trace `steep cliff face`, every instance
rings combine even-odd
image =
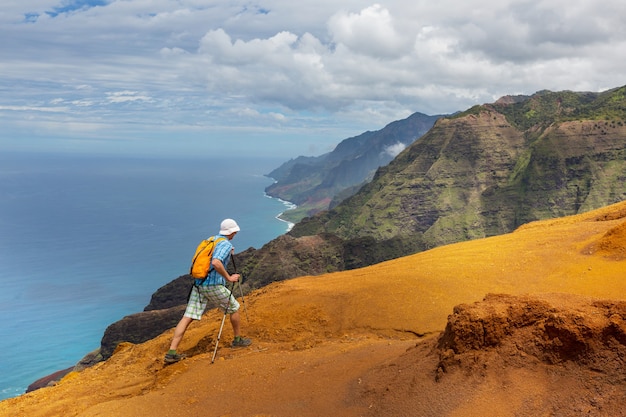
[[[434,239],[433,246],[443,242],[459,240],[459,231],[465,239],[486,236],[482,194],[505,185],[525,144],[523,135],[507,123],[505,117],[490,110],[461,119],[443,119],[424,137],[396,158],[392,164],[379,170],[375,179],[345,204],[339,205],[328,217],[325,228],[347,239],[363,236],[376,236],[378,240],[385,240],[397,236],[410,236],[418,234]],[[499,227],[495,232],[503,232],[504,228]]]
[[[420,137],[429,130],[440,116],[430,116],[419,113],[415,113],[406,119],[393,122],[381,130],[373,132],[366,132],[358,136],[343,140],[333,151],[318,157],[299,157],[289,161],[267,174],[277,182],[266,188],[266,194],[295,203],[300,207],[296,210],[288,212],[283,216],[294,222],[328,208],[331,202],[343,199],[357,191],[360,186],[371,179],[376,169],[390,162],[400,151]]]
[[[625,87],[600,94],[542,92],[526,99],[502,100],[498,104],[478,106],[456,116],[439,120],[429,132],[403,152],[388,165],[378,170],[373,180],[357,193],[330,211],[303,220],[290,232],[294,237],[322,232],[331,233],[348,240],[370,236],[380,242],[398,242],[409,253],[445,244],[504,233],[530,221],[579,213],[623,200],[626,196],[626,112]]]
[[[530,146],[527,152],[516,167],[509,189],[517,195],[517,223],[524,223],[532,220],[566,215],[590,210],[606,204],[622,200],[626,197],[626,125],[623,121],[589,120],[579,120],[555,124],[547,128]]]

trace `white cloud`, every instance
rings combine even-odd
[[[400,142],[397,142],[396,144],[386,147],[384,152],[388,155],[394,158],[403,151],[406,147],[406,145]]]
[[[284,122],[288,120],[288,119],[284,114],[271,112],[268,115],[277,121],[282,122]]]
[[[66,111],[66,108],[62,107],[37,106],[36,106],[0,106],[0,110],[4,111],[21,112],[29,111],[46,112],[62,112]]]
[[[394,26],[394,22],[389,10],[376,3],[356,13],[351,13],[343,11],[339,12],[329,19],[329,29],[335,43],[343,45],[355,53],[362,54],[377,58],[394,58],[399,57],[408,52],[407,48],[411,43],[409,38],[401,35]]]
[[[236,65],[248,65],[269,58],[276,56],[289,55],[292,51],[292,46],[298,39],[297,35],[287,32],[281,32],[267,39],[254,39],[250,41],[237,40],[233,42],[228,34],[225,33],[221,28],[207,33],[200,41],[199,53],[210,55],[215,62]]]
[[[62,135],[65,122],[71,134],[70,123],[85,123],[107,135],[152,136],[156,125],[159,132],[198,132],[199,137],[212,137],[215,132],[227,131],[230,138],[238,128],[248,138],[251,130],[267,133],[268,143],[280,136],[280,149],[299,149],[306,154],[312,149],[324,149],[351,135],[378,128],[417,111],[432,114],[450,113],[509,94],[531,94],[541,89],[598,91],[626,84],[626,28],[621,21],[626,12],[626,4],[620,0],[607,0],[599,7],[593,0],[504,0],[496,3],[485,0],[418,2],[406,0],[372,1],[346,0],[339,3],[329,0],[262,0],[252,5],[248,1],[208,2],[200,0],[92,1],[91,6],[59,13],[59,0],[6,0],[0,17],[0,37],[12,40],[1,45],[0,86],[4,92],[0,99],[0,116],[5,134],[34,137],[50,121],[41,114],[59,115],[54,131]],[[308,140],[326,142],[312,147]],[[27,118],[29,124],[16,123]],[[293,148],[282,145],[289,140]]]
[[[151,98],[145,95],[141,95],[139,92],[131,91],[119,91],[117,92],[107,92],[106,95],[109,102],[114,103],[119,103],[141,101],[151,101]]]

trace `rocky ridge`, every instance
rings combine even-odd
[[[315,157],[299,157],[286,162],[267,175],[277,181],[266,188],[266,194],[297,204],[298,208],[284,213],[282,217],[293,222],[335,206],[341,201],[356,192],[362,185],[370,180],[378,167],[386,165],[403,149],[425,134],[442,115],[431,116],[420,113],[415,113],[405,119],[392,122],[379,131],[369,131],[342,141],[331,152]]]

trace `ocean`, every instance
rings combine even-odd
[[[278,159],[249,159],[230,161],[195,158],[160,158],[59,154],[5,153],[0,154],[0,376],[0,400],[22,394],[29,384],[42,377],[74,365],[86,354],[96,349],[107,326],[129,314],[142,311],[158,288],[188,271],[191,257],[199,240],[218,232],[221,219],[234,218],[242,229],[234,239],[235,254],[251,247],[258,248],[287,231],[290,225],[276,218],[288,207],[288,203],[267,197],[263,189],[273,181],[263,175],[285,162]]]

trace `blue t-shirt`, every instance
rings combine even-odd
[[[217,242],[214,249],[212,259],[219,259],[223,264],[225,268],[228,264],[233,246],[226,236],[217,234],[214,238],[224,238],[224,240]],[[226,280],[211,266],[207,277],[202,284],[206,286],[219,285],[226,285]],[[203,279],[196,279],[196,284],[200,285]]]

